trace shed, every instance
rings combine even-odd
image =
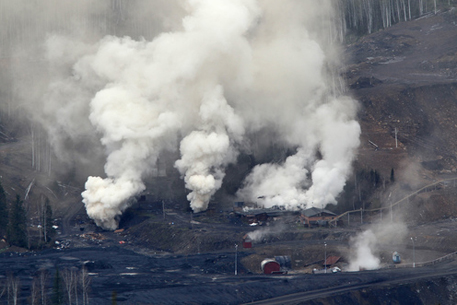
[[[308,227],[315,226],[327,226],[329,222],[337,217],[337,215],[329,210],[312,207],[301,212],[301,214],[300,218],[303,224]]]
[[[280,272],[280,264],[276,261],[272,259],[266,259],[261,262],[261,267],[264,274],[271,274]]]
[[[234,202],[233,207],[236,208],[242,209],[244,206],[244,202]]]
[[[328,256],[325,261],[323,265],[326,266],[331,266],[335,264],[339,261],[341,257],[339,256]]]
[[[243,248],[252,248],[252,240],[247,233],[245,236],[244,234],[243,241]]]
[[[392,257],[393,263],[397,264],[400,263],[401,263],[401,258],[398,252],[396,251],[394,252],[393,253]]]

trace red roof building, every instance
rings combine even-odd
[[[308,209],[301,212],[301,214],[300,218],[305,227],[320,226],[328,226],[329,222],[337,217],[337,215],[329,210],[312,207]]]
[[[252,248],[252,241],[248,234],[246,234],[243,238],[243,248]]]
[[[341,257],[339,256],[328,256],[323,265],[329,267],[335,264],[339,261]]]

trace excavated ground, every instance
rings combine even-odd
[[[361,141],[362,145],[358,160],[362,165],[376,168],[387,176],[391,168],[401,168],[411,164],[419,164],[428,169],[444,172],[456,173],[457,131],[455,120],[457,112],[457,42],[457,11],[455,8],[435,15],[428,15],[413,21],[399,24],[365,37],[347,47],[347,55],[349,63],[346,74],[346,79],[353,95],[362,104],[359,116],[362,129]],[[376,151],[369,140],[380,147]],[[395,129],[397,129],[397,143],[395,139]]]
[[[344,227],[306,229],[292,220],[272,223],[268,226],[251,227],[226,211],[191,216],[180,209],[148,210],[133,209],[121,222],[122,233],[101,231],[87,218],[80,200],[81,187],[57,183],[48,177],[31,170],[30,145],[25,137],[16,141],[0,145],[2,183],[9,196],[28,193],[26,204],[38,201],[41,194],[46,194],[55,209],[59,230],[54,248],[45,251],[20,253],[25,249],[12,248],[0,256],[0,276],[12,272],[20,278],[22,302],[29,296],[33,277],[39,269],[45,268],[50,275],[48,282],[50,288],[55,268],[81,267],[85,262],[91,273],[91,296],[93,304],[112,304],[112,294],[116,291],[118,304],[223,304],[236,304],[269,298],[281,295],[347,285],[365,284],[329,297],[330,291],[317,295],[308,304],[384,304],[388,302],[402,304],[454,304],[457,281],[455,267],[451,260],[431,267],[409,268],[413,261],[413,250],[410,238],[415,237],[415,262],[427,262],[457,250],[457,237],[455,233],[457,188],[451,183],[419,194],[396,208],[395,215],[402,215],[409,229],[404,239],[394,244],[383,244],[378,250],[384,267],[391,267],[391,253],[396,250],[402,254],[402,268],[339,274],[308,274],[314,268],[321,268],[325,253],[343,257],[337,265],[344,268],[351,256],[350,238],[378,221],[387,227],[391,224],[389,217],[374,213],[361,216],[354,213]],[[346,76],[352,95],[360,101],[359,120],[362,126],[361,145],[357,160],[357,167],[376,169],[387,178],[392,167],[396,169],[398,183],[387,192],[397,199],[422,186],[457,174],[457,126],[454,119],[457,115],[457,23],[456,9],[398,25],[363,38],[348,47],[349,65]],[[292,268],[287,276],[261,276],[260,261],[278,255],[291,256]],[[242,236],[254,230],[266,230],[264,236],[250,249],[242,249]],[[234,275],[236,254],[239,275]],[[395,129],[399,141],[395,143]],[[377,150],[368,141],[377,144]],[[240,245],[235,253],[235,244]]]

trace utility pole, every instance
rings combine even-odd
[[[391,222],[393,222],[393,212],[392,205],[391,203],[390,208]]]
[[[390,210],[391,222],[393,222],[393,217],[392,202],[391,197],[392,193],[390,193],[388,199],[388,200],[390,203]]]
[[[238,246],[239,245],[235,244],[235,250],[236,248],[235,257],[235,275],[237,275],[237,250]]]
[[[165,215],[164,204],[164,200],[162,200],[162,204],[163,214],[163,220],[165,220]]]
[[[396,148],[398,148],[397,133],[398,131],[396,127],[395,130],[395,138]]]
[[[327,258],[326,251],[326,247],[327,245],[324,241],[324,248],[325,258],[324,263],[325,273],[327,273],[327,264],[326,260]]]
[[[411,240],[413,244],[413,268],[415,268],[415,245],[413,237],[411,237]]]

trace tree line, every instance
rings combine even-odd
[[[6,276],[4,280],[0,281],[0,300],[5,301],[6,304],[11,305],[22,304],[21,300],[27,299],[27,303],[31,305],[61,305],[65,304],[72,305],[90,305],[90,300],[89,295],[91,283],[91,279],[87,269],[84,265],[80,270],[76,267],[62,270],[56,269],[52,279],[48,270],[44,269],[39,270],[33,278],[29,291],[29,296],[25,296],[21,295],[21,283],[20,278],[11,273]]]
[[[340,0],[337,2],[343,16],[345,28],[358,36],[369,34],[381,29],[389,27],[399,22],[406,21],[422,16],[428,13],[436,13],[440,9],[446,9],[456,4],[454,0],[364,0]]]
[[[0,182],[0,236],[4,237],[7,243],[11,246],[16,246],[30,249],[39,248],[51,241],[55,233],[52,220],[52,210],[48,198],[44,197],[41,198],[37,206],[37,210],[39,218],[38,234],[39,234],[38,238],[33,238],[28,227],[27,214],[20,196],[16,194],[15,200],[9,203],[4,189]]]
[[[373,200],[386,190],[395,183],[396,179],[394,168],[391,168],[390,174],[388,177],[381,175],[379,171],[375,169],[362,169],[355,171],[353,178],[348,180],[340,197],[338,200],[338,205],[332,208],[335,212],[340,213],[350,210],[373,208]],[[374,196],[376,193],[378,196]]]

